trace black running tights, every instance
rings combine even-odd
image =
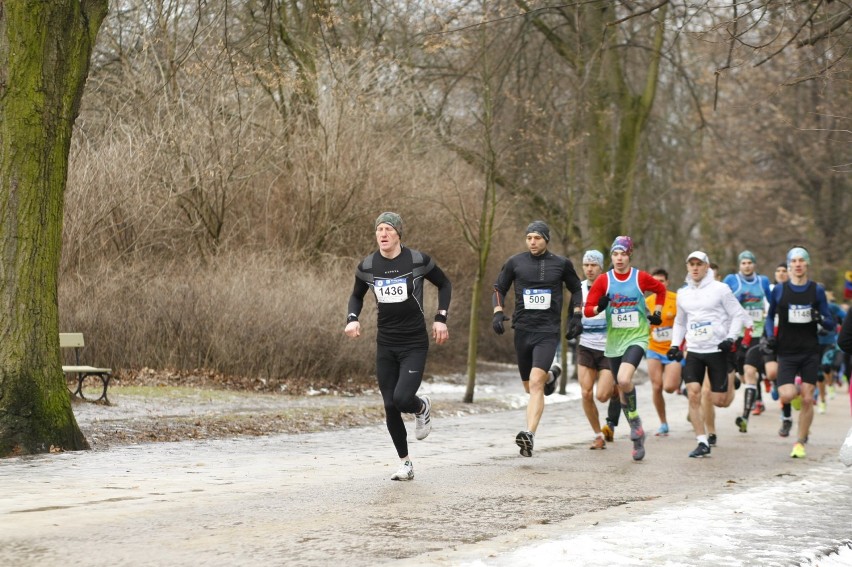
[[[407,432],[401,413],[417,413],[422,408],[422,403],[416,394],[421,384],[427,356],[428,347],[396,347],[377,345],[376,363],[378,383],[383,399],[386,416],[386,424],[394,445],[400,458],[408,456]]]

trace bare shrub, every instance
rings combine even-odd
[[[369,344],[350,344],[343,341],[342,324],[345,307],[330,299],[338,295],[343,272],[337,265],[327,265],[322,274],[307,268],[294,266],[281,257],[265,256],[240,257],[236,255],[218,259],[209,265],[172,265],[165,269],[124,267],[87,279],[65,280],[61,287],[62,328],[85,332],[91,356],[116,367],[131,368],[209,368],[228,374],[257,376],[272,381],[285,382],[288,376],[315,377],[315,384],[333,385],[349,378],[371,374],[372,359],[369,355]]]
[[[61,329],[86,333],[88,358],[119,368],[175,368],[184,370],[206,368],[233,375],[258,377],[273,383],[286,384],[289,378],[320,387],[337,387],[349,382],[372,383],[375,363],[375,302],[367,300],[362,318],[365,331],[360,340],[351,341],[343,333],[346,302],[354,280],[354,264],[349,260],[327,260],[321,268],[297,263],[279,255],[233,255],[220,257],[206,265],[188,263],[152,268],[121,266],[113,270],[105,266],[91,276],[62,280],[60,292]],[[452,354],[446,350],[439,353],[442,359]],[[463,343],[461,335],[453,338]]]

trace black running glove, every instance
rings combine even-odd
[[[676,361],[680,362],[683,358],[683,354],[681,350],[676,346],[672,346],[668,351],[666,356],[669,360]]]
[[[652,314],[648,316],[648,320],[651,325],[661,325],[662,323],[662,319],[661,314],[655,311]]]
[[[502,311],[494,312],[492,326],[493,329],[496,334],[501,335],[505,333],[503,322],[509,320]]]
[[[721,352],[731,352],[734,345],[735,341],[729,338],[727,338],[721,342],[717,346]]]
[[[608,295],[605,294],[601,296],[601,297],[598,301],[597,306],[598,310],[598,314],[604,311],[608,305],[610,301],[610,299]]]
[[[567,331],[565,337],[569,341],[574,339],[581,335],[583,331],[582,322],[582,316],[578,313],[574,313],[568,321],[567,326]]]
[[[831,333],[831,329],[825,326],[825,318],[822,313],[817,306],[812,306],[811,314],[812,320],[817,323],[818,327],[817,331],[819,335],[823,336],[827,335]]]
[[[824,319],[823,315],[817,306],[813,305],[811,308],[811,317],[812,321],[816,323],[822,327]]]

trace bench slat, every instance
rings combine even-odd
[[[62,366],[63,373],[89,373],[93,374],[98,373],[100,374],[111,373],[111,369],[107,368],[100,368],[89,366]]]
[[[83,333],[59,333],[60,348],[81,348],[85,346],[84,342]]]

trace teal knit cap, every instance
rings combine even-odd
[[[743,250],[738,256],[738,262],[742,262],[745,259],[750,260],[754,263],[756,264],[756,259],[755,254],[748,250]]]

